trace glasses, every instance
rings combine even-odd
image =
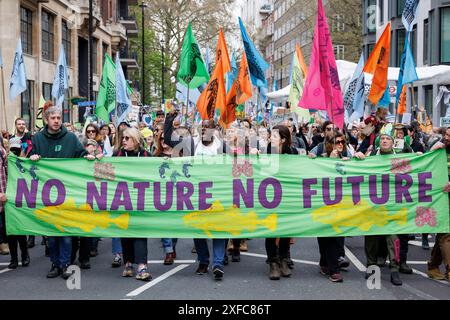
[[[336,140],[336,144],[340,144],[343,145],[346,143],[342,140]]]
[[[85,132],[90,133],[96,133],[96,131],[94,130],[88,130]]]
[[[128,136],[124,136],[122,139],[122,140],[129,141],[130,137]]]

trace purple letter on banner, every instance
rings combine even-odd
[[[19,208],[23,207],[22,206],[22,198],[25,197],[25,200],[28,208],[36,208],[36,199],[37,195],[38,181],[36,180],[31,180],[31,190],[28,189],[27,183],[25,179],[18,179],[17,184],[17,189],[15,202],[15,206]]]
[[[63,183],[60,181],[56,179],[51,179],[47,181],[46,181],[43,187],[42,192],[42,201],[44,206],[57,206],[63,204],[65,200],[66,196],[66,191]],[[54,203],[50,199],[50,192],[52,188],[52,187],[56,187],[57,191],[57,198]]]
[[[262,206],[267,209],[273,209],[277,207],[278,207],[281,202],[282,196],[282,188],[280,183],[277,179],[271,178],[265,178],[261,183],[259,187],[258,192],[259,200]],[[267,199],[267,193],[266,195],[268,185],[272,185],[274,190],[274,198],[271,203]]]
[[[395,187],[396,203],[402,203],[403,197],[404,195],[406,202],[413,202],[412,198],[409,192],[409,188],[413,185],[413,180],[411,176],[407,174],[396,174],[395,177]],[[403,185],[403,181],[406,181],[406,185],[404,187]]]
[[[419,198],[419,202],[432,202],[432,196],[427,195],[426,192],[430,190],[432,190],[432,184],[428,184],[426,180],[432,178],[432,173],[430,172],[424,172],[418,174]]]
[[[364,180],[364,176],[353,176],[347,178],[347,183],[353,184],[352,185],[352,199],[354,204],[355,204],[359,203],[361,199],[360,192],[360,185]]]
[[[247,179],[247,191],[245,191],[243,184],[242,186],[242,181],[239,179],[234,179],[233,182],[233,202],[234,206],[240,208],[240,197],[241,195],[246,208],[253,208],[254,206],[254,180],[252,179]]]
[[[131,200],[127,182],[119,182],[117,185],[115,193],[113,200],[111,204],[111,211],[118,210],[119,206],[124,206],[124,210],[130,211],[134,210],[131,201]]]
[[[133,184],[133,188],[138,189],[137,204],[137,210],[144,210],[145,208],[145,189],[149,188],[150,187],[150,183],[148,182],[136,182]]]
[[[103,210],[103,211],[107,210],[107,182],[101,182],[101,194],[98,193],[98,190],[95,183],[93,182],[88,182],[87,185],[86,203],[90,205],[91,208],[94,208],[94,198],[96,202],[99,210]]]
[[[390,190],[389,187],[389,174],[384,174],[382,175],[381,190],[381,195],[382,196],[378,197],[377,192],[377,177],[378,176],[374,175],[369,176],[369,192],[370,200],[375,204],[381,205],[387,203],[389,199]]]
[[[161,183],[159,182],[155,182],[154,185],[154,204],[155,208],[159,211],[165,211],[169,210],[172,206],[173,200],[173,183],[171,182],[167,182],[166,185],[166,203],[163,205],[161,202]]]
[[[335,177],[335,195],[334,200],[331,200],[330,195],[330,179],[328,178],[324,178],[322,184],[323,199],[326,206],[327,205],[333,205],[337,204],[341,202],[343,197],[342,192],[342,183],[343,179],[341,177],[337,177],[336,179]]]
[[[194,210],[194,208],[190,199],[194,191],[194,188],[191,182],[177,182],[176,186],[177,192],[177,210],[182,211],[185,203],[187,210]],[[184,190],[187,189],[186,193]]]
[[[210,208],[211,206],[211,204],[206,203],[207,199],[213,198],[212,197],[212,193],[205,192],[207,188],[211,188],[213,186],[213,182],[200,182],[199,185],[199,210],[206,210]]]
[[[309,179],[303,179],[303,207],[306,208],[311,208],[311,199],[312,195],[316,195],[318,191],[310,189],[311,185],[316,184],[317,184],[317,179],[315,178],[311,178]]]

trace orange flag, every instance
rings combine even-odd
[[[245,103],[252,95],[252,89],[250,77],[248,69],[248,64],[245,52],[244,51],[239,67],[238,76],[234,82],[230,90],[227,95],[227,99],[226,108],[221,110],[221,124],[225,129],[232,122],[236,119],[235,112],[237,105]]]
[[[302,69],[303,74],[303,78],[305,79],[308,71],[308,68],[305,62],[304,57],[302,53],[301,47],[297,44],[296,45],[296,51],[297,57],[299,61],[301,69]]]
[[[202,120],[214,120],[215,108],[219,108],[220,110],[224,110],[226,106],[226,90],[225,85],[223,68],[222,63],[217,63],[212,75],[205,89],[201,94],[197,102],[197,108],[201,116]]]
[[[373,74],[372,84],[370,92],[368,98],[374,105],[377,105],[379,101],[384,94],[387,86],[387,79],[390,55],[391,29],[390,23],[389,22],[383,33],[378,41],[369,58],[363,70],[365,72]]]
[[[224,74],[232,70],[229,56],[225,39],[224,34],[222,29],[220,29],[217,46],[216,49],[216,64],[220,62],[221,60],[223,73]]]
[[[397,109],[398,114],[404,114],[406,111],[406,96],[407,86],[405,85],[403,85],[402,91],[400,97],[398,105],[398,111]]]

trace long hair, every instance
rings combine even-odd
[[[283,154],[290,153],[290,149],[292,145],[292,140],[290,131],[288,127],[283,125],[278,125],[274,127],[273,127],[272,131],[274,130],[278,130],[280,138],[281,139],[285,139],[285,140],[282,145],[281,149],[281,153]]]
[[[335,141],[337,138],[341,138],[344,140],[343,151],[344,152],[348,151],[347,150],[347,148],[346,141],[347,141],[346,137],[343,133],[339,132],[337,132],[334,137],[335,138],[329,138],[325,140],[325,149],[328,157],[329,157],[335,146]]]
[[[103,140],[98,127],[94,124],[92,123],[88,125],[87,124],[84,134],[84,135],[87,139],[87,132],[89,128],[93,128],[95,130],[96,134],[95,141],[98,142],[98,143],[103,141]]]
[[[135,150],[133,151],[138,151],[139,149],[143,149],[143,137],[140,131],[137,129],[133,127],[131,128],[126,128],[122,133],[122,137],[125,136],[129,136],[133,141],[135,145]]]

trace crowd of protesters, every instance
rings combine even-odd
[[[356,158],[363,160],[367,157],[389,154],[406,153],[420,154],[442,148],[450,155],[450,128],[437,128],[425,133],[419,122],[413,120],[410,125],[390,124],[386,121],[387,109],[379,109],[373,114],[340,130],[330,121],[325,121],[316,116],[314,121],[296,126],[294,119],[287,119],[272,127],[265,125],[254,125],[247,119],[234,121],[226,130],[212,120],[203,121],[197,126],[187,126],[180,112],[175,109],[166,114],[161,110],[157,112],[152,124],[123,122],[118,125],[90,123],[80,133],[71,124],[63,124],[61,110],[47,103],[43,115],[46,126],[32,136],[26,129],[26,122],[22,119],[16,119],[14,136],[2,131],[0,151],[0,206],[1,218],[0,241],[0,254],[10,255],[11,261],[8,268],[15,269],[19,266],[18,248],[20,248],[22,268],[30,265],[29,249],[35,245],[35,237],[6,235],[4,204],[6,200],[7,162],[8,152],[37,161],[42,158],[84,158],[88,161],[101,160],[110,148],[114,157],[172,157],[206,155],[211,156],[226,153],[234,155],[268,153],[277,153],[298,156],[339,158],[345,160]],[[47,278],[62,277],[66,279],[70,277],[69,266],[78,262],[81,269],[90,269],[91,258],[98,254],[98,238],[78,237],[42,237],[46,255],[50,257],[51,265]],[[372,265],[384,266],[388,257],[392,285],[403,285],[399,273],[410,274],[414,271],[407,263],[408,241],[414,239],[414,235],[364,236],[367,268]],[[210,268],[216,281],[223,278],[229,254],[232,262],[240,262],[240,251],[247,251],[247,239],[212,239],[212,259],[210,258],[207,239],[194,239],[192,252],[197,254],[199,263],[196,273],[200,275],[208,274]],[[123,266],[122,276],[148,281],[153,278],[147,265],[148,255],[147,238],[112,238],[112,267],[117,268]],[[349,267],[344,248],[345,237],[318,237],[320,259],[318,271],[333,282],[343,282],[342,270]],[[290,246],[294,244],[294,239],[286,238],[265,239],[269,279],[274,280],[290,277],[294,265],[290,253]],[[438,234],[428,262],[428,277],[440,280],[450,280],[450,234]],[[168,238],[161,240],[165,255],[164,264],[171,265],[176,258],[176,239]],[[422,234],[422,249],[429,250],[428,234]],[[440,271],[440,264],[444,264],[445,274]],[[448,184],[444,192],[450,190]],[[296,241],[301,246],[301,239]]]

